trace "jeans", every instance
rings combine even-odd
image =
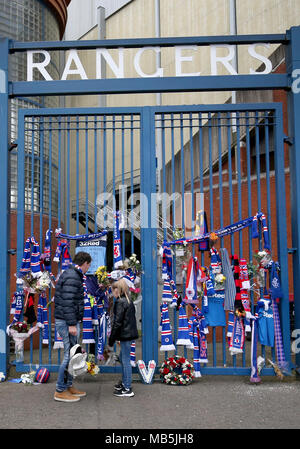
[[[131,341],[120,341],[121,350],[120,353],[119,357],[121,362],[122,368],[122,382],[124,386],[127,390],[131,388],[132,376],[132,369],[130,361],[130,357]]]
[[[80,332],[80,325],[81,324],[77,323],[77,336],[72,336],[74,335],[69,334],[69,327],[65,321],[60,319],[56,319],[55,322],[57,331],[62,339],[64,347],[64,355],[63,359],[59,368],[57,381],[56,386],[56,391],[61,392],[72,386],[73,380],[73,376],[70,375],[67,370],[69,362],[70,356],[70,351],[71,347],[77,344],[79,338]]]

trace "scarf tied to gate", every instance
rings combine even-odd
[[[252,238],[259,238],[258,223],[261,222],[262,224],[262,232],[264,240],[264,249],[270,249],[270,241],[266,217],[263,213],[259,212],[257,214],[251,217],[244,219],[225,227],[218,230],[213,231],[217,236],[219,238],[225,237],[241,230],[247,227],[252,227]],[[197,236],[185,239],[178,239],[170,242],[164,241],[164,245],[186,245],[189,243],[198,243],[204,241],[210,237],[211,232]]]
[[[94,332],[92,320],[92,310],[86,284],[86,277],[79,266],[75,264],[75,267],[78,271],[82,273],[83,278],[84,300],[84,308],[83,327],[82,344],[84,344],[95,343]]]
[[[40,249],[39,244],[33,235],[26,240],[24,248],[24,252],[19,276],[20,278],[25,275],[31,272],[33,277],[38,278],[42,273],[40,267]],[[17,283],[22,283],[22,280],[18,280]]]

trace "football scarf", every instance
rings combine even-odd
[[[224,309],[230,311],[234,310],[234,304],[236,293],[236,288],[231,264],[230,263],[229,256],[226,248],[221,248],[220,250],[223,272],[223,273],[226,278],[225,290],[225,294]]]
[[[135,367],[136,365],[136,345],[135,341],[132,341],[130,351],[130,363],[132,367]]]
[[[253,218],[252,225],[252,238],[259,238],[258,225],[258,220],[260,220],[262,224],[262,230],[264,241],[264,248],[270,250],[270,241],[268,229],[267,225],[267,221],[265,215],[261,213],[257,213]]]
[[[104,350],[106,342],[106,335],[107,331],[106,322],[106,315],[104,312],[100,318],[99,316],[99,331],[98,335],[97,352],[97,359],[100,360],[104,360]]]
[[[61,270],[63,271],[67,269],[72,262],[72,260],[69,251],[70,246],[69,242],[65,239],[61,239],[58,243],[53,261],[59,263],[61,258]]]
[[[250,332],[251,330],[250,319],[252,315],[251,314],[250,304],[248,292],[250,288],[250,285],[248,273],[247,263],[245,259],[241,258],[239,262],[240,280],[240,289],[241,299],[242,305],[246,313],[245,322],[245,332]]]
[[[161,344],[160,351],[164,351],[175,350],[175,347],[173,343],[173,339],[170,324],[168,309],[168,305],[166,302],[162,304],[162,316],[161,321],[162,325],[161,336]]]
[[[189,328],[188,323],[185,306],[182,304],[180,304],[179,309],[178,330],[178,338],[176,344],[177,345],[191,346],[190,345],[191,343],[189,335]]]
[[[82,281],[84,292],[84,306],[83,327],[82,344],[96,343],[95,342],[94,335],[94,332],[92,320],[92,310],[86,284],[86,277],[79,266],[75,264],[75,268],[82,273],[83,277],[83,283]]]
[[[115,219],[114,228],[113,252],[114,268],[115,269],[123,265],[122,255],[121,250],[121,244],[120,229],[119,220],[120,216],[120,212],[116,210],[114,218]]]
[[[14,316],[10,326],[16,323],[17,322],[23,321],[22,315],[24,303],[24,293],[19,291],[16,291],[13,296],[13,298],[11,310],[11,314],[14,314]]]
[[[103,231],[99,233],[85,234],[77,234],[75,235],[63,234],[61,228],[59,228],[55,230],[55,237],[58,238],[69,240],[77,240],[84,241],[95,240],[107,235],[108,231],[107,230],[103,230]]]
[[[242,318],[235,315],[234,320],[232,335],[230,338],[229,347],[229,352],[233,355],[238,354],[243,352],[244,343],[245,339],[245,332]]]
[[[21,265],[20,272],[20,277],[21,277],[31,272],[33,277],[38,277],[41,275],[40,264],[40,248],[33,235],[26,240],[24,248],[24,252]]]
[[[195,266],[195,262],[193,257],[191,257],[188,265],[186,281],[186,286],[185,293],[184,302],[188,304],[196,304],[198,303],[197,290],[197,275]]]

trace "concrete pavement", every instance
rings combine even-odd
[[[1,414],[0,429],[207,429],[300,429],[299,398],[300,383],[293,376],[287,377],[282,381],[272,377],[265,377],[259,385],[251,385],[248,377],[232,376],[205,376],[194,380],[190,386],[171,386],[160,383],[158,375],[153,385],[144,385],[137,374],[133,376],[133,389],[136,395],[132,398],[120,398],[112,396],[113,386],[120,377],[115,374],[100,374],[96,377],[85,375],[77,380],[75,386],[86,391],[88,396],[73,404],[60,403],[53,400],[57,373],[51,373],[48,383],[36,385],[15,384],[7,381],[0,383],[0,406]],[[15,377],[21,377],[18,372]]]

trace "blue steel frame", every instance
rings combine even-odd
[[[291,151],[291,167],[292,191],[295,196],[292,212],[294,258],[295,318],[296,328],[300,328],[300,302],[296,300],[299,289],[300,263],[298,245],[300,237],[300,180],[298,174],[300,170],[299,150],[300,146],[299,128],[297,124],[300,114],[300,97],[291,89],[292,81],[292,70],[300,68],[300,55],[299,51],[300,35],[300,27],[293,27],[285,34],[273,35],[226,36],[178,38],[136,39],[105,41],[44,42],[16,42],[5,38],[0,40],[0,127],[1,171],[3,182],[0,197],[1,208],[8,213],[8,151],[9,99],[21,96],[57,95],[115,93],[207,91],[223,90],[282,89],[289,91],[290,125],[292,142]],[[164,78],[132,79],[82,80],[64,81],[10,82],[8,72],[8,62],[9,54],[35,49],[47,49],[66,50],[72,48],[83,49],[100,48],[115,48],[121,46],[125,48],[135,48],[154,45],[169,47],[180,45],[205,45],[226,43],[236,45],[256,43],[276,43],[285,45],[288,49],[287,54],[288,69],[286,74],[252,75]],[[0,290],[7,299],[9,295],[8,280],[9,269],[8,256],[9,228],[6,220],[1,220],[0,229],[2,236],[8,236],[0,242],[0,259],[1,269]],[[2,301],[0,311],[0,371],[7,372],[7,338],[5,332],[8,312],[7,301]],[[144,255],[145,271],[151,273],[155,268],[154,256],[149,258],[156,238],[154,231],[143,230],[143,236],[147,250]],[[149,178],[149,163],[153,170],[154,162],[150,160],[151,151],[146,151],[140,167],[144,172],[143,187],[149,194],[153,188],[154,180]],[[154,119],[154,111],[147,107],[142,116],[144,136],[148,134]],[[285,240],[281,241],[279,236],[280,263],[285,263],[287,255],[287,245]],[[147,325],[149,329],[157,322],[149,301],[149,310],[145,310],[147,319],[152,318]],[[144,288],[147,292],[153,290],[153,278],[149,275],[144,275]],[[154,357],[150,346],[156,340],[153,336],[153,341],[145,343],[146,361]],[[277,168],[282,168],[281,177],[285,176],[282,157],[276,159]],[[147,149],[153,145],[153,136],[148,135],[144,142]],[[285,210],[284,198],[281,192],[277,191],[281,207],[281,211]],[[283,141],[282,128],[277,127],[277,142]],[[285,215],[280,213],[277,220],[284,226]],[[300,353],[296,357],[298,367],[300,364]],[[18,204],[18,217],[21,212],[21,204]],[[289,349],[285,341],[285,348],[288,355]],[[282,324],[286,330],[288,322]]]
[[[191,123],[191,113],[205,114],[224,113],[229,114],[233,112],[238,114],[268,111],[273,114],[275,125],[275,158],[277,211],[277,237],[278,257],[281,268],[281,279],[283,286],[284,297],[281,303],[281,311],[284,346],[287,359],[290,360],[289,315],[288,286],[286,209],[285,202],[283,135],[282,106],[278,103],[262,104],[188,106],[171,106],[132,108],[99,108],[27,109],[19,110],[18,141],[19,148],[18,159],[18,207],[17,268],[21,265],[25,237],[24,232],[24,215],[25,205],[24,201],[25,131],[26,117],[39,117],[43,120],[49,116],[51,129],[52,119],[67,117],[67,121],[73,116],[87,121],[87,117],[108,116],[114,114],[132,114],[140,116],[141,135],[140,139],[141,171],[141,192],[148,200],[141,212],[142,225],[141,230],[141,260],[144,268],[142,278],[143,295],[142,310],[143,335],[142,344],[142,356],[146,363],[150,360],[158,360],[157,313],[158,306],[157,289],[157,230],[149,225],[156,222],[156,207],[151,201],[151,195],[156,192],[155,139],[155,126],[156,115],[162,115],[162,123],[166,114],[178,115],[189,114]],[[235,361],[233,367],[216,366],[215,344],[216,340],[215,328],[213,328],[213,366],[205,366],[201,368],[202,374],[250,374],[250,368],[244,365],[237,367]],[[51,350],[49,344],[49,361],[42,364],[53,371],[58,370],[58,365],[51,364]],[[101,371],[110,372],[117,372],[121,367],[111,367],[101,366]],[[210,197],[211,230],[213,228],[213,203]],[[239,191],[238,205],[239,211],[239,219],[243,218],[241,214],[241,195]],[[273,369],[265,368],[261,374],[268,375],[273,374]],[[18,364],[17,369],[23,371],[29,368],[29,365]],[[191,179],[194,179],[194,167],[192,163],[193,157],[191,157]],[[240,241],[238,254],[242,255],[242,246]],[[210,173],[210,190],[212,187],[212,173]],[[258,206],[262,195],[258,194]],[[210,131],[210,154],[211,152],[211,129]],[[163,178],[165,192],[165,172]],[[177,328],[175,315],[175,335]],[[190,122],[190,134],[192,129]],[[251,214],[251,204],[249,210]],[[194,190],[192,185],[192,194]]]

